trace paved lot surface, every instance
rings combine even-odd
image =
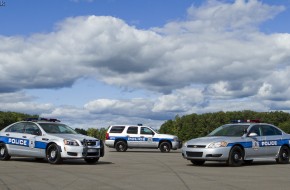
[[[128,152],[122,153],[117,152],[113,149],[107,149],[106,155],[95,165],[87,165],[84,161],[78,160],[70,161],[66,161],[61,165],[51,165],[43,161],[40,162],[30,158],[13,158],[9,161],[0,161],[0,190],[44,190],[48,189],[57,190],[70,190],[74,189],[85,190],[87,189],[92,190],[97,189],[104,190],[108,189],[125,190],[154,189],[178,190],[199,189],[214,190],[219,189],[224,190],[231,189],[235,190],[250,189],[261,189],[265,190],[272,189],[290,189],[290,165],[278,165],[271,161],[261,161],[255,162],[250,166],[244,166],[236,168],[229,167],[222,163],[210,162],[201,167],[193,166],[189,161],[182,159],[180,151],[174,151],[170,153],[161,153],[157,150],[128,150]]]

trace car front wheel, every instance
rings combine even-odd
[[[8,151],[6,145],[4,143],[0,143],[0,160],[8,160],[12,157],[8,154]]]
[[[227,162],[229,166],[235,167],[240,166],[242,165],[244,158],[244,153],[240,146],[234,146],[231,150],[229,154],[228,162]]]
[[[62,159],[60,154],[60,150],[58,146],[59,145],[52,143],[54,144],[49,145],[49,147],[47,149],[46,153],[46,157],[49,163],[52,164],[58,164],[62,163]]]

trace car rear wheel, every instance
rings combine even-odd
[[[244,157],[244,153],[240,146],[234,146],[231,150],[229,154],[228,162],[227,162],[229,166],[235,167],[240,166],[242,165]]]
[[[85,159],[86,163],[91,164],[96,164],[98,162],[99,158],[85,158],[84,161]]]
[[[206,162],[203,160],[190,160],[192,164],[199,166],[201,166]]]
[[[62,159],[60,154],[60,150],[57,144],[54,143],[50,145],[49,146],[47,149],[46,153],[46,157],[49,163],[52,164],[58,164],[62,163]]]
[[[118,141],[115,146],[116,150],[119,152],[125,152],[126,151],[128,147],[127,148],[127,143],[123,141]]]
[[[12,157],[8,154],[8,151],[6,145],[4,143],[0,143],[0,160],[8,160]]]
[[[288,147],[286,146],[282,146],[280,149],[278,157],[276,160],[277,163],[280,164],[288,164],[289,162],[289,152],[290,152]]]
[[[171,147],[169,143],[167,142],[162,142],[159,147],[160,151],[163,152],[170,152]]]

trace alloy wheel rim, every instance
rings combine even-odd
[[[165,151],[168,151],[168,146],[164,145],[166,146],[163,147]]]
[[[53,160],[56,156],[56,151],[54,150],[52,150],[50,154],[51,158],[53,158]]]
[[[235,153],[234,155],[234,159],[235,161],[239,161],[240,160],[240,156],[239,153]]]

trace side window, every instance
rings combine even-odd
[[[138,127],[128,127],[127,132],[127,134],[138,134]]]
[[[278,129],[273,127],[274,130],[276,135],[282,135],[282,132]]]
[[[282,132],[274,127],[272,126],[264,125],[263,127],[262,125],[262,130],[263,136],[269,136],[278,135],[282,135]]]
[[[141,133],[140,131],[141,134],[154,135],[154,132],[148,128],[146,127],[141,127]]]
[[[110,133],[122,133],[125,127],[126,126],[113,126],[110,131]]]
[[[254,126],[250,129],[249,134],[251,133],[255,133],[259,136],[261,136],[261,130],[259,125],[256,125]]]
[[[5,130],[5,132],[10,132],[23,133],[24,131],[24,125],[25,127],[24,123],[17,123],[13,125],[12,126]]]
[[[41,133],[40,129],[36,125],[32,123],[28,123],[27,125],[26,123],[25,129],[25,133],[35,135],[40,135]]]

